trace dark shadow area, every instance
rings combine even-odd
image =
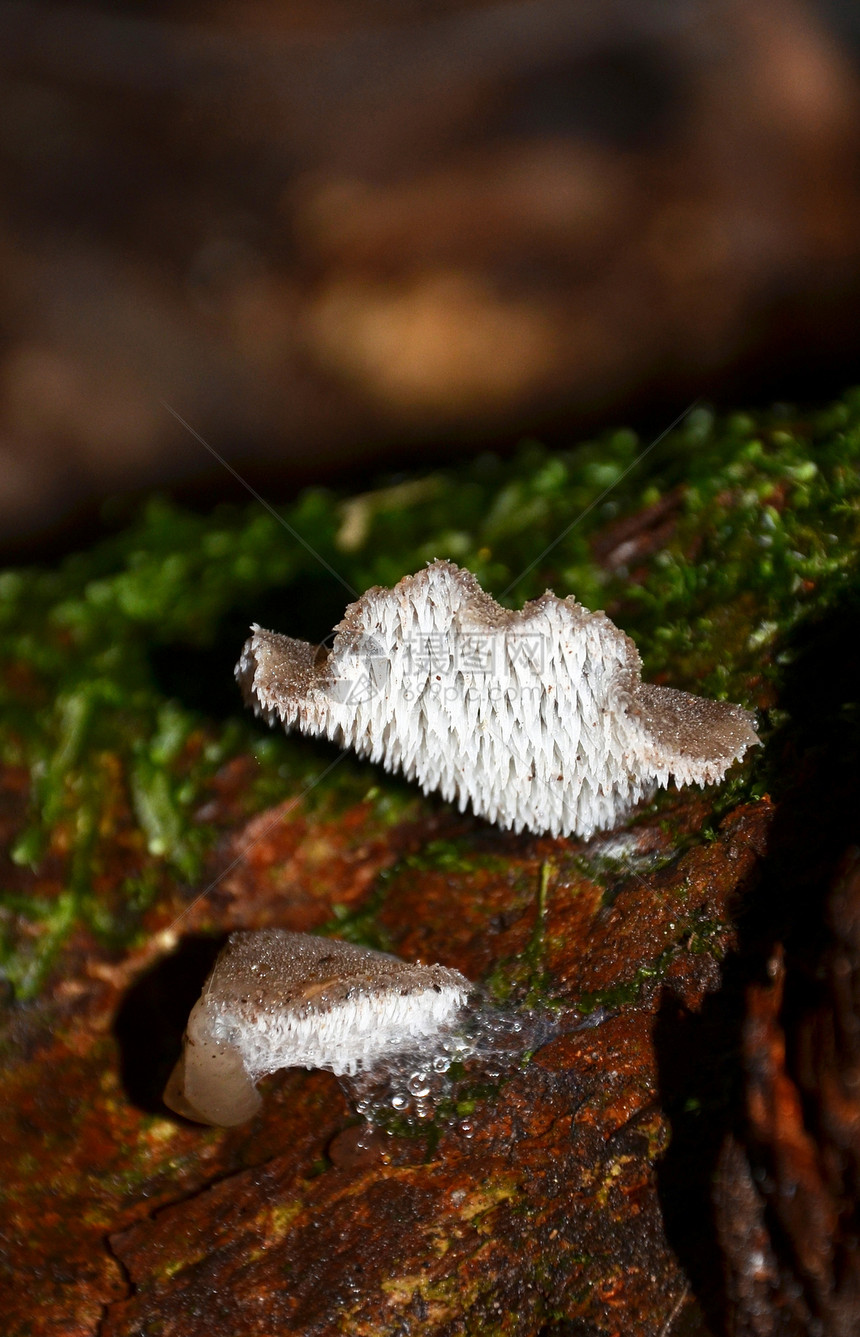
[[[494,120],[482,128],[489,139],[495,130],[503,139],[528,136],[583,137],[629,150],[658,143],[673,131],[684,114],[685,73],[682,61],[660,44],[625,42],[621,37],[617,49],[596,53],[584,61],[571,60],[569,56],[528,72],[500,88]]]
[[[212,643],[204,647],[177,644],[153,645],[150,651],[150,662],[158,689],[184,706],[218,720],[241,713],[244,708],[233,672],[253,621],[261,626],[316,645],[325,641],[330,645],[332,629],[342,618],[351,595],[341,584],[322,571],[319,578],[305,574],[295,585],[254,593],[247,602],[233,608],[220,620]]]
[[[791,662],[779,704],[791,717],[770,739],[763,765],[778,806],[759,880],[746,889],[739,912],[739,950],[724,964],[722,988],[694,1015],[667,996],[655,1030],[662,1103],[672,1122],[671,1146],[659,1170],[659,1189],[668,1236],[683,1265],[709,1325],[717,1333],[725,1332],[726,1300],[720,1270],[714,1264],[721,1252],[716,1229],[713,1189],[719,1152],[727,1135],[734,1134],[755,1170],[765,1177],[771,1172],[766,1149],[752,1144],[746,1117],[742,1043],[748,985],[767,980],[767,963],[778,943],[785,948],[786,984],[781,1020],[786,1036],[790,1075],[793,1036],[821,999],[821,964],[828,939],[825,917],[827,896],[847,846],[857,839],[860,798],[856,766],[860,745],[857,698],[860,675],[860,599],[853,593],[826,616],[804,624],[790,644]],[[791,1269],[793,1245],[782,1236],[777,1221],[767,1218],[772,1241]],[[807,1110],[807,1127],[816,1135],[815,1111]]]
[[[739,1038],[743,1018],[744,966],[738,958],[726,964],[721,992],[707,998],[699,1014],[690,1014],[672,995],[665,996],[655,1025],[654,1036],[660,1076],[660,1102],[672,1125],[670,1148],[658,1169],[658,1187],[667,1235],[682,1265],[710,1329],[717,1335],[726,1332],[726,1306],[711,1192],[714,1171],[727,1126],[741,1100],[741,1066]]]
[[[175,952],[160,960],[135,982],[126,995],[115,1019],[114,1030],[120,1053],[120,1075],[125,1092],[133,1105],[149,1113],[165,1113],[161,1094],[180,1052],[183,1034],[189,1014],[226,939],[226,935],[211,937],[192,935],[183,939]]]

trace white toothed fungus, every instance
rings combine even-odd
[[[391,1056],[419,1047],[455,1017],[473,986],[458,972],[439,965],[411,964],[392,956],[337,940],[279,930],[234,933],[219,956],[188,1019],[182,1053],[164,1092],[165,1103],[178,1113],[201,1122],[232,1126],[250,1119],[261,1103],[256,1084],[263,1075],[288,1067],[326,1068],[337,1075],[354,1075]]]
[[[617,824],[635,804],[673,777],[678,785],[715,783],[757,740],[752,714],[741,707],[643,683],[637,647],[603,612],[589,612],[572,597],[561,600],[549,591],[516,613],[498,606],[468,571],[438,560],[390,589],[373,587],[347,608],[328,655],[307,643],[255,627],[235,671],[246,701],[271,722],[329,738],[419,782],[425,792],[435,791],[505,828],[586,837]]]

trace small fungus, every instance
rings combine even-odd
[[[188,1019],[182,1054],[165,1088],[164,1102],[177,1113],[200,1122],[232,1127],[248,1120],[262,1102],[255,1085],[261,1077],[282,1068],[297,1066],[325,1068],[337,1075],[353,1075],[373,1068],[377,1063],[420,1047],[456,1017],[473,987],[459,972],[439,965],[412,964],[382,953],[337,940],[279,930],[233,933],[220,954]]]
[[[329,652],[255,626],[235,671],[246,701],[270,722],[324,736],[418,780],[424,792],[435,791],[503,827],[586,837],[617,824],[635,804],[673,777],[678,785],[714,783],[757,742],[753,714],[740,707],[641,682],[641,660],[633,642],[601,612],[589,612],[572,597],[561,600],[549,591],[517,612],[502,608],[484,592],[473,575],[443,560],[387,589],[374,586],[347,608]]]

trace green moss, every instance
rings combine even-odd
[[[535,894],[534,924],[527,946],[514,957],[498,961],[484,983],[491,997],[500,1004],[516,1003],[527,1009],[540,1007],[551,1010],[559,1005],[552,995],[552,978],[547,966],[547,919],[551,880],[557,873],[556,866],[545,860],[540,867]]]
[[[392,952],[394,947],[390,934],[379,922],[378,915],[384,903],[389,889],[392,870],[388,869],[380,874],[372,894],[358,909],[352,910],[338,903],[333,906],[334,916],[317,931],[322,934],[334,937],[379,951]]]
[[[639,967],[628,979],[609,988],[578,995],[576,1001],[577,1010],[587,1016],[599,1008],[610,1012],[637,1003],[645,986],[661,980],[672,963],[682,950],[698,954],[712,954],[718,961],[723,958],[722,938],[725,932],[725,924],[702,919],[686,934],[682,942],[671,942],[651,963]]]
[[[471,839],[443,840],[429,841],[419,854],[409,856],[403,863],[402,867],[423,872],[440,872],[464,875],[480,870],[503,873],[508,869],[509,863],[502,856],[476,850]]]
[[[0,758],[30,772],[30,820],[12,849],[15,861],[38,868],[52,847],[66,850],[66,889],[59,898],[18,907],[7,898],[0,917],[0,968],[23,995],[37,990],[69,929],[84,921],[119,942],[133,936],[161,874],[193,882],[218,831],[199,815],[219,768],[239,753],[255,753],[259,772],[247,800],[249,811],[313,785],[314,802],[369,799],[382,819],[397,820],[415,796],[408,786],[350,758],[316,784],[335,754],[321,745],[274,736],[251,721],[230,692],[230,671],[247,625],[276,594],[283,629],[297,628],[307,601],[341,609],[347,596],[329,568],[355,589],[393,582],[433,557],[454,557],[512,606],[550,586],[593,607],[605,606],[636,639],[649,677],[753,705],[766,688],[773,698],[791,662],[793,633],[856,589],[860,528],[860,389],[820,412],[802,415],[786,408],[719,419],[701,407],[648,453],[632,431],[620,431],[554,455],[530,441],[509,461],[490,456],[349,501],[312,489],[284,512],[288,524],[323,561],[260,508],[221,508],[204,517],[157,497],[130,526],[52,568],[0,572]],[[675,530],[627,568],[599,562],[591,542],[598,531],[671,495]],[[135,871],[121,879],[120,903],[106,915],[93,901],[93,886],[108,859],[118,809],[124,810],[138,844]],[[763,781],[758,758],[724,791],[723,802],[737,802]],[[475,861],[452,850],[452,872]],[[443,867],[443,851],[424,855]]]

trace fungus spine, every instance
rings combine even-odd
[[[188,1019],[182,1053],[164,1091],[164,1102],[175,1112],[200,1122],[231,1126],[247,1121],[262,1103],[256,1085],[263,1076],[283,1068],[297,1066],[325,1068],[337,1075],[355,1076],[399,1055],[418,1049],[454,1020],[473,988],[463,974],[439,965],[411,964],[390,955],[337,940],[279,930],[233,933],[215,964]]]
[[[517,612],[504,609],[484,592],[472,574],[446,561],[437,561],[389,589],[374,586],[347,608],[329,652],[254,625],[235,672],[246,702],[268,721],[330,739],[419,782],[425,793],[433,790],[505,828],[584,837],[618,824],[635,804],[674,777],[677,785],[714,783],[758,741],[752,713],[739,706],[641,682],[641,660],[633,641],[600,612],[589,612],[571,596],[561,600],[549,591]]]

